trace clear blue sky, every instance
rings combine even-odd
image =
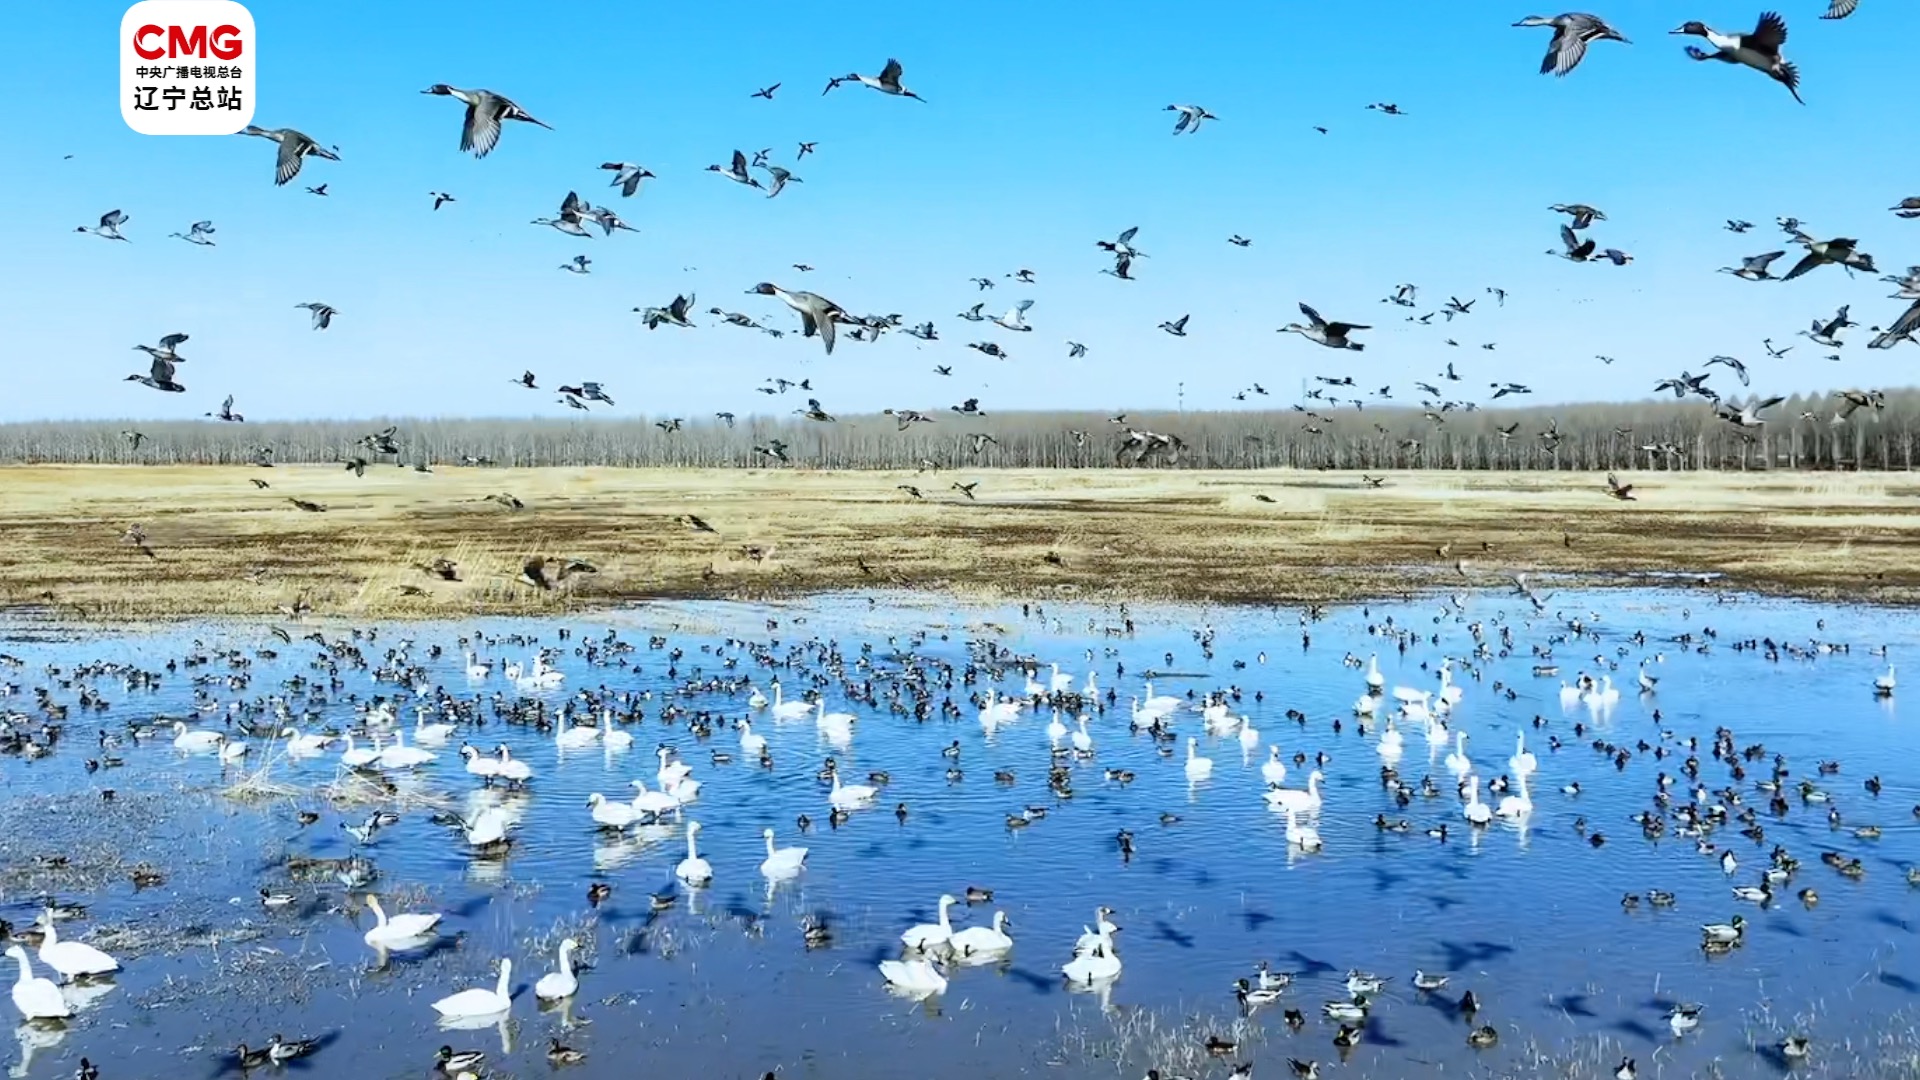
[[[910,5],[826,0],[803,33],[775,6],[541,5],[475,0],[449,5],[257,1],[259,125],[296,127],[342,153],[275,189],[272,143],[244,137],[141,137],[121,122],[115,64],[122,3],[21,4],[1,82],[14,105],[0,175],[0,318],[11,359],[0,419],[200,416],[230,391],[250,418],[565,414],[549,394],[515,390],[508,377],[531,367],[545,386],[598,378],[628,413],[699,415],[790,406],[752,392],[767,376],[810,377],[829,410],[940,406],[975,395],[990,409],[1168,407],[1183,379],[1188,407],[1232,407],[1229,394],[1256,380],[1290,400],[1303,375],[1350,372],[1403,398],[1452,359],[1478,395],[1496,378],[1532,383],[1539,402],[1646,396],[1654,379],[1725,351],[1749,361],[1758,392],[1904,384],[1920,349],[1868,353],[1865,328],[1902,310],[1883,284],[1829,267],[1788,285],[1743,283],[1715,268],[1784,245],[1775,216],[1801,216],[1819,236],[1854,235],[1888,272],[1920,260],[1920,221],[1899,222],[1885,208],[1920,189],[1907,114],[1920,4],[1872,0],[1842,23],[1817,20],[1826,0],[1782,0],[1807,106],[1755,71],[1688,61],[1668,31],[1689,15],[1728,29],[1752,26],[1754,4],[1594,1],[1635,44],[1599,43],[1566,80],[1535,73],[1551,32],[1508,25],[1555,9],[1382,0],[1364,5],[1252,2]],[[943,340],[842,341],[831,359],[815,343],[714,324],[647,332],[631,310],[681,293],[796,331],[791,312],[743,291],[762,279],[821,292],[850,309],[934,320]],[[510,123],[498,150],[480,162],[457,152],[460,105],[418,91],[436,81],[504,92],[556,130]],[[1609,213],[1592,235],[1637,257],[1630,267],[1572,265],[1543,254],[1557,243],[1552,202],[1590,202]],[[616,207],[640,232],[580,241],[534,225],[570,190]],[[1375,324],[1365,354],[1337,353],[1276,332],[1302,299],[1331,317]],[[763,146],[805,180],[771,201],[701,169]],[[182,396],[119,381],[145,367],[132,345],[187,331]],[[1381,299],[1398,281],[1420,284],[1424,301],[1479,298],[1472,317],[1417,330]],[[849,86],[821,96],[828,76],[877,70],[892,55],[928,105]],[[1837,365],[1795,332],[1849,300],[1860,323]],[[952,318],[978,298],[1000,310],[1030,295],[1032,334],[1009,334]],[[1139,224],[1137,283],[1115,281],[1092,242]],[[597,164],[640,161],[660,176],[633,199],[618,199]],[[1221,118],[1193,136],[1171,137],[1170,102],[1201,103]],[[127,245],[73,233],[114,206],[131,214]],[[977,293],[966,279],[1025,267],[1040,283]],[[317,334],[294,304],[315,299],[340,309],[333,329]],[[210,217],[219,246],[198,249],[166,235]],[[1014,358],[993,362],[963,345],[996,339]],[[1799,343],[1785,361],[1765,358],[1761,337]],[[1157,324],[1190,312],[1190,337],[1171,339]],[[578,252],[595,259],[587,278],[556,268]],[[1406,118],[1366,111],[1371,101],[1397,102]],[[1756,223],[1744,237],[1721,230],[1729,216]],[[794,164],[797,141],[818,140],[818,154]],[[1089,357],[1069,363],[1066,340],[1086,342]],[[431,212],[435,188],[459,201]],[[779,80],[772,103],[748,95]]]

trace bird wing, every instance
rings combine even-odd
[[[1859,0],[1831,0],[1829,10],[1820,18],[1833,20],[1846,18],[1856,10]]]
[[[1776,13],[1770,11],[1762,13],[1753,32],[1745,36],[1744,44],[1749,48],[1777,55],[1779,49],[1788,39],[1788,29],[1784,20]]]
[[[1575,252],[1581,247],[1581,242],[1568,224],[1562,223],[1560,227],[1560,235],[1563,243],[1570,253]]]
[[[184,333],[173,333],[165,336],[160,339],[160,345],[162,349],[170,350],[187,341],[189,336]]]
[[[1784,402],[1785,398],[1782,396],[1774,396],[1750,405],[1749,411],[1756,414],[1761,410],[1772,407]]]
[[[1117,238],[1118,244],[1128,244],[1138,232],[1138,226],[1126,228]]]
[[[280,139],[276,165],[276,185],[284,185],[300,172],[305,152],[313,145],[312,141],[303,135],[289,131]]]
[[[1742,260],[1746,268],[1757,271],[1765,271],[1772,262],[1784,255],[1785,251],[1774,251]]]
[[[885,84],[897,87],[903,74],[903,67],[897,59],[889,58],[879,77],[879,81]],[[1784,38],[1784,28],[1782,32]]]
[[[739,175],[745,175],[747,168],[747,160],[743,152],[739,150],[735,150],[732,156],[732,172]]]
[[[1823,260],[1819,255],[1810,251],[1807,255],[1803,256],[1788,273],[1781,278],[1782,281],[1789,281],[1805,274],[1820,265]]]
[[[173,362],[161,356],[155,356],[152,361],[150,371],[150,377],[153,381],[164,383],[172,381],[176,370]]]
[[[1306,303],[1301,302],[1298,306],[1303,315],[1308,319],[1314,328],[1324,330],[1328,325],[1318,312]]]
[[[1587,42],[1582,32],[1570,23],[1558,27],[1542,62],[1540,74],[1550,73],[1558,77],[1565,76],[1581,62],[1586,51]]]
[[[501,132],[501,100],[491,95],[483,95],[468,105],[463,125],[460,150],[472,152],[476,158],[483,158],[497,145]]]
[[[1031,308],[1034,303],[1034,299],[1022,299],[1016,306],[1015,311],[1016,314],[1022,314]]]

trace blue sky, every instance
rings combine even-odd
[[[244,137],[141,137],[119,118],[116,36],[125,5],[82,2],[18,6],[3,83],[16,103],[0,176],[0,315],[13,359],[0,419],[200,416],[229,392],[250,418],[565,414],[552,397],[508,385],[526,367],[546,386],[598,378],[628,413],[699,415],[788,407],[752,391],[766,377],[810,378],[829,410],[940,406],[974,395],[989,409],[1167,407],[1233,407],[1232,392],[1257,381],[1289,401],[1305,375],[1347,373],[1402,398],[1453,360],[1471,389],[1509,378],[1534,385],[1538,402],[1646,397],[1655,379],[1723,352],[1747,359],[1762,393],[1906,384],[1915,349],[1868,353],[1865,329],[1904,308],[1883,284],[1829,267],[1788,285],[1743,283],[1714,269],[1784,244],[1775,216],[1798,215],[1820,236],[1856,236],[1887,272],[1920,261],[1920,221],[1899,222],[1885,208],[1920,189],[1904,105],[1920,4],[1867,0],[1848,21],[1818,21],[1826,0],[1784,3],[1806,107],[1756,71],[1687,61],[1670,29],[1689,16],[1729,29],[1752,26],[1753,5],[1615,0],[1597,9],[1635,43],[1599,43],[1566,80],[1535,73],[1551,32],[1509,26],[1531,9],[1397,0],[1351,5],[1241,2],[941,5],[825,2],[826,33],[798,33],[771,4],[684,10],[633,4],[540,5],[472,0],[459,6],[257,1],[259,125],[296,127],[342,153],[275,189],[272,144]],[[791,312],[744,291],[760,280],[817,290],[852,310],[934,320],[942,340],[842,341],[832,358],[794,332],[779,340],[702,317],[698,329],[646,331],[632,310],[682,293],[796,331]],[[460,105],[418,91],[439,81],[506,93],[555,130],[514,123],[484,161],[457,152]],[[1609,213],[1592,235],[1637,257],[1630,267],[1572,265],[1543,254],[1557,243],[1552,202],[1590,202]],[[617,208],[640,232],[580,240],[530,225],[570,191]],[[1276,332],[1303,299],[1331,317],[1375,324],[1365,354],[1337,353]],[[763,146],[804,180],[771,201],[702,169]],[[187,331],[181,396],[119,380],[145,367],[132,345]],[[1479,298],[1471,317],[1417,329],[1381,300],[1396,282],[1419,283],[1423,301]],[[821,96],[828,76],[877,70],[892,55],[927,105],[849,86]],[[1836,364],[1795,332],[1848,301],[1861,323]],[[1115,281],[1092,242],[1138,224],[1138,282]],[[998,310],[1032,296],[1029,335],[953,319],[978,298]],[[597,164],[638,161],[659,175],[634,199],[618,199]],[[1171,137],[1170,102],[1202,104],[1220,117],[1194,136]],[[131,215],[126,245],[73,233],[115,206]],[[201,249],[166,237],[200,218],[216,222],[218,247]],[[340,309],[332,330],[315,333],[295,304],[315,299]],[[964,347],[995,339],[1013,354],[1000,363]],[[1783,361],[1764,356],[1764,336],[1799,344]],[[1169,338],[1157,324],[1191,313],[1188,338]],[[580,252],[595,259],[586,278],[557,269]],[[1039,284],[1019,287],[1001,276],[1024,266]],[[1366,111],[1372,101],[1397,102],[1405,118]],[[1721,229],[1730,216],[1756,223],[1744,237]],[[793,162],[798,140],[818,140],[818,154]],[[966,279],[984,274],[1003,283],[982,295]],[[1089,345],[1085,360],[1067,360],[1067,339]],[[433,213],[430,189],[459,200]],[[779,80],[772,103],[748,95]]]

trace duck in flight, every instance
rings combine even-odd
[[[153,357],[149,374],[144,375],[136,374],[126,376],[125,381],[135,381],[154,389],[169,392],[183,392],[187,387],[175,380],[175,362],[157,353]]]
[[[591,261],[587,256],[577,254],[571,262],[559,265],[561,269],[578,274],[586,274],[591,272],[589,268]]]
[[[538,218],[531,220],[532,224],[549,226],[566,234],[590,239],[591,234],[583,224],[592,208],[578,197],[576,192],[569,191],[564,199],[557,218]]]
[[[91,233],[107,239],[125,241],[129,239],[120,234],[119,228],[130,220],[129,216],[119,209],[114,209],[101,216],[97,227],[80,226],[74,231],[82,233]]]
[[[1166,321],[1160,324],[1159,328],[1174,336],[1187,336],[1186,325],[1191,315],[1183,314],[1178,320]]]
[[[1279,331],[1297,333],[1311,341],[1326,347],[1356,351],[1364,351],[1365,345],[1352,341],[1348,338],[1352,331],[1370,329],[1367,325],[1327,321],[1312,307],[1302,301],[1298,308],[1309,321],[1309,325],[1290,323]]]
[[[1196,133],[1204,120],[1218,120],[1217,116],[1211,113],[1201,106],[1193,105],[1170,104],[1162,111],[1176,111],[1179,115],[1172,133],[1176,135],[1184,133]]]
[[[1596,15],[1573,12],[1550,17],[1530,16],[1512,25],[1516,27],[1553,27],[1555,32],[1540,66],[1540,74],[1552,74],[1560,78],[1571,72],[1583,59],[1590,41],[1613,40],[1628,44],[1632,43]]]
[[[789,291],[767,282],[763,282],[746,291],[750,294],[774,296],[798,314],[802,320],[803,337],[819,336],[828,355],[832,355],[835,339],[835,322],[855,322],[842,307],[819,295],[808,291]]]
[[[761,188],[760,182],[749,174],[746,155],[737,148],[732,155],[730,167],[725,167],[716,164],[707,166],[705,170],[718,173],[729,179],[750,187]]]
[[[1228,242],[1235,246],[1244,248],[1250,246],[1252,240],[1239,234],[1235,234],[1229,237]]]
[[[1690,21],[1669,33],[1705,38],[1713,48],[1712,52],[1692,45],[1687,46],[1687,55],[1697,61],[1714,60],[1745,65],[1763,73],[1787,87],[1797,102],[1804,103],[1798,92],[1799,74],[1797,67],[1783,58],[1780,51],[1788,37],[1787,24],[1776,12],[1763,12],[1753,32],[1742,34],[1729,34],[1718,32],[1698,21]]]
[[[1550,249],[1546,252],[1574,262],[1585,262],[1594,257],[1597,242],[1589,237],[1583,241],[1577,236],[1570,225],[1563,223],[1559,229],[1564,249]]]
[[[688,317],[694,300],[694,294],[680,294],[666,308],[650,307],[632,309],[642,313],[649,330],[655,329],[663,323],[683,327],[692,327]]]
[[[514,120],[532,123],[552,131],[550,126],[532,116],[507,97],[486,89],[465,90],[444,84],[434,84],[421,92],[426,94],[452,97],[465,103],[466,107],[459,149],[481,159],[487,156],[499,142],[503,120]]]
[[[1838,264],[1849,270],[1849,277],[1854,269],[1872,272],[1877,271],[1872,256],[1866,253],[1857,251],[1857,240],[1850,238],[1838,238],[1826,241],[1813,241],[1809,238],[1803,238],[1802,243],[1807,247],[1807,254],[1780,280],[1789,281],[1799,277],[1825,264]]]
[[[644,180],[656,176],[641,165],[622,162],[608,162],[600,165],[601,169],[614,171],[615,175],[609,185],[621,188],[623,197],[631,197],[639,190]]]
[[[184,234],[177,232],[170,234],[170,237],[177,238],[201,246],[215,246],[215,242],[210,237],[216,231],[212,221],[198,221],[191,225],[188,232]]]
[[[855,73],[831,79],[823,91],[823,96],[845,82],[855,82],[892,96],[908,97],[925,103],[925,99],[902,84],[903,67],[897,59],[889,59],[879,76],[868,76]]]
[[[779,81],[769,86],[757,90],[749,96],[752,98],[763,98],[770,101],[773,100],[774,94],[782,85]]]
[[[767,198],[772,198],[778,195],[788,183],[798,183],[803,182],[801,178],[792,175],[790,171],[780,166],[763,165],[759,166],[768,172],[772,182],[768,190]]]
[[[233,407],[234,401],[233,395],[229,394],[224,399],[218,412],[209,412],[203,415],[220,421],[239,423],[244,422],[244,416],[234,411]]]
[[[990,321],[1006,330],[1025,332],[1030,332],[1033,328],[1024,321],[1024,314],[1034,305],[1034,299],[1022,299],[1005,316],[989,317]]]
[[[337,314],[337,310],[324,303],[318,302],[306,302],[294,305],[298,308],[303,308],[310,311],[312,319],[312,328],[317,331],[329,328],[332,318]]]
[[[1596,220],[1607,220],[1605,213],[1594,207],[1584,204],[1555,204],[1548,208],[1554,212],[1568,214],[1572,219],[1569,226],[1575,230],[1585,230]]]
[[[171,333],[161,338],[158,347],[141,344],[133,346],[134,350],[147,352],[153,359],[164,359],[172,363],[184,362],[185,358],[177,354],[177,346],[188,340],[190,335],[183,333]]]
[[[1747,281],[1760,281],[1773,279],[1769,269],[1771,263],[1784,255],[1785,251],[1778,250],[1758,255],[1742,258],[1740,268],[1726,267],[1719,268],[1719,272],[1728,273]]]
[[[429,194],[434,200],[432,209],[436,211],[445,203],[457,201],[451,194],[439,191],[430,191]]]
[[[275,180],[276,186],[286,184],[299,173],[307,155],[335,161],[340,160],[336,152],[319,146],[312,138],[292,128],[268,129],[248,124],[239,134],[270,139],[278,143]]]

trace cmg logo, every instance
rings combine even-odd
[[[236,60],[245,52],[244,38],[239,28],[230,24],[223,24],[211,29],[204,25],[185,27],[177,25],[165,26],[149,23],[139,27],[133,34],[133,50],[143,59],[194,57],[206,59],[210,56],[222,60]]]
[[[121,22],[120,51],[122,116],[134,131],[156,135],[215,135],[236,133],[252,121],[259,54],[252,14],[238,0],[141,0],[128,8]]]

